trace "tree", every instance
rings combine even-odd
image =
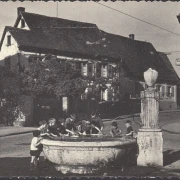
[[[51,58],[50,59],[42,61],[34,61],[30,63],[28,69],[27,69],[22,73],[21,74],[21,82],[22,80],[21,88],[23,92],[24,93],[28,93],[32,94],[37,97],[54,98],[58,98],[59,100],[62,96],[66,96],[79,97],[79,96],[85,89],[86,85],[86,81],[81,78],[81,75],[79,70],[74,68],[73,64],[70,62],[65,61],[59,62],[55,59]]]
[[[17,115],[18,112],[16,110],[18,106],[18,100],[20,93],[20,83],[18,75],[12,72],[8,68],[0,66],[0,115],[1,115],[0,119],[0,123],[8,125],[12,123],[15,119]]]

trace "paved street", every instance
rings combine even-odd
[[[40,162],[40,168],[39,172],[31,173],[29,170],[30,157],[29,152],[29,147],[32,136],[29,132],[28,134],[15,135],[11,136],[3,137],[0,138],[0,142],[1,146],[0,151],[0,176],[31,176],[35,175],[44,176],[61,176],[60,172],[56,172],[51,164],[44,161],[43,157],[41,158]],[[172,175],[179,176],[180,172],[179,170],[180,164],[179,159],[180,161],[180,145],[179,141],[180,137],[180,134],[172,134],[167,132],[163,132],[164,144],[164,163],[166,170],[165,174],[162,169],[160,172],[160,175]],[[153,168],[129,167],[129,171],[121,172],[117,169],[109,173],[109,175],[114,175],[114,174],[122,176],[126,175],[130,176],[134,175],[139,176],[149,176],[155,174],[157,170]],[[163,127],[168,124],[171,123],[179,122],[180,118],[180,112],[176,112],[172,113],[165,113],[160,115],[160,125]],[[132,121],[133,126],[136,131],[139,126],[139,117],[135,117],[133,122],[133,118],[127,118]],[[122,119],[117,121],[120,128],[125,134],[125,121],[128,119]],[[105,122],[105,133],[109,133],[110,126],[110,122]],[[177,129],[180,128],[177,123]],[[175,172],[172,172],[172,167]]]

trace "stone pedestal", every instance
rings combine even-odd
[[[138,133],[137,141],[139,148],[139,155],[137,161],[137,165],[140,166],[151,166],[162,167],[163,165],[163,142],[162,133],[161,129],[140,129]]]
[[[146,90],[141,92],[141,122],[142,126],[140,130],[139,128],[138,134],[137,141],[139,149],[139,155],[137,161],[137,165],[142,166],[157,166],[162,167],[163,165],[163,143],[162,132],[160,128],[159,127],[159,121],[158,117],[159,111],[159,94],[154,87],[148,87]]]

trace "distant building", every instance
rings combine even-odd
[[[14,26],[12,27],[6,26],[3,33],[0,44],[0,63],[15,71],[19,71],[28,67],[28,63],[34,60],[41,60],[49,55],[59,61],[70,61],[76,66],[80,67],[81,69],[82,76],[93,77],[101,77],[107,79],[107,83],[105,88],[101,90],[98,101],[99,103],[99,109],[101,112],[118,111],[123,109],[130,111],[128,104],[132,104],[133,100],[138,102],[138,112],[140,109],[140,101],[139,97],[140,91],[146,87],[143,77],[143,73],[150,67],[155,69],[159,72],[159,76],[156,87],[161,93],[160,108],[163,109],[177,109],[177,94],[176,85],[179,79],[176,73],[173,69],[165,54],[157,52],[151,43],[135,40],[135,37],[132,33],[128,38],[108,33],[101,30],[94,24],[74,21],[25,12],[25,8],[19,7],[17,11],[17,18]],[[111,86],[114,79],[120,78],[122,85],[115,89]],[[90,87],[87,87],[84,96],[82,94],[82,101],[86,94],[90,92]],[[65,104],[61,104],[62,109],[68,106],[65,98]],[[118,107],[114,108],[116,103]],[[126,102],[123,106],[122,102]]]

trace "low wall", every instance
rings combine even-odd
[[[166,110],[177,109],[177,103],[173,101],[160,101],[160,110]]]

